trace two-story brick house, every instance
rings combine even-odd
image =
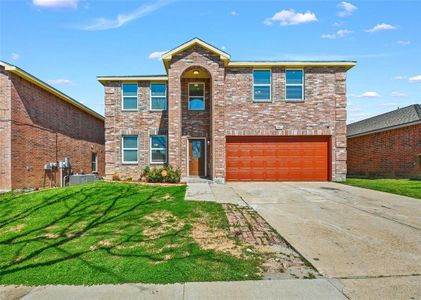
[[[231,61],[230,55],[199,39],[195,38],[162,55],[167,74],[146,76],[99,76],[98,80],[105,86],[105,105],[106,175],[109,179],[113,175],[139,177],[145,165],[158,166],[166,164],[181,168],[183,176],[202,176],[210,178],[217,182],[232,181],[303,181],[344,180],[346,176],[346,72],[357,63],[350,61],[273,61],[269,62]]]

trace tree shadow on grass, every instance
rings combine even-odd
[[[39,214],[51,211],[61,205],[59,212],[51,215],[46,221],[20,233],[15,234],[3,240],[0,233],[0,247],[12,247],[14,254],[10,257],[1,257],[0,270],[0,283],[3,276],[27,271],[42,267],[54,265],[71,260],[77,259],[88,267],[99,273],[107,274],[114,282],[124,282],[124,271],[120,274],[100,262],[95,262],[85,255],[99,251],[95,255],[101,255],[118,258],[133,258],[146,259],[152,262],[167,261],[162,256],[172,251],[168,250],[158,254],[141,249],[127,253],[120,248],[135,242],[140,242],[152,244],[164,243],[168,240],[181,240],[188,245],[188,235],[185,227],[151,238],[143,236],[138,232],[132,233],[117,233],[113,225],[117,226],[118,231],[136,225],[136,217],[138,223],[143,223],[144,211],[152,211],[161,205],[157,198],[164,196],[160,188],[152,188],[144,190],[127,185],[116,185],[112,188],[99,185],[85,188],[71,192],[67,191],[65,195],[55,193],[32,206],[5,219],[0,219],[0,228],[13,223],[35,217]],[[189,256],[176,255],[170,260],[180,260],[200,257],[206,260],[215,260],[210,251],[197,251]],[[108,246],[101,246],[93,250],[88,247],[102,238],[117,238],[116,242]],[[57,226],[58,237],[49,238],[41,234],[44,230]],[[172,190],[172,196],[179,197],[180,190]],[[142,208],[139,214],[132,214]],[[52,250],[56,255],[50,255]],[[73,247],[77,243],[79,247]],[[92,239],[87,241],[87,237]]]

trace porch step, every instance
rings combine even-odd
[[[197,177],[183,177],[185,178],[181,178],[182,183],[183,182],[192,183],[210,183],[210,184],[214,183],[211,179],[207,178]]]

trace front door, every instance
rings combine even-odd
[[[206,172],[205,149],[205,140],[203,139],[190,139],[189,142],[189,176],[206,176]]]

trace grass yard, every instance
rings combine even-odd
[[[421,181],[417,180],[399,179],[366,179],[348,178],[345,183],[345,184],[359,187],[381,191],[387,192],[400,195],[421,199]]]
[[[214,203],[184,201],[185,186],[158,187],[119,183],[96,182],[96,183],[21,195],[7,194],[0,196],[0,284],[23,284],[30,285],[53,284],[91,284],[136,282],[153,283],[169,283],[191,281],[239,280],[262,278],[259,267],[262,262],[259,256],[244,249],[238,240],[233,240],[221,235],[226,231],[228,224],[221,205]],[[216,251],[207,245],[212,242],[221,245],[233,243],[239,252]],[[206,243],[201,238],[206,237]]]

